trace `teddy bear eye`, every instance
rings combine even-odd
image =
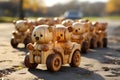
[[[37,34],[34,34],[34,38],[36,35]]]
[[[80,28],[79,29],[80,31]]]
[[[42,33],[41,35],[40,33],[40,37],[43,37]]]
[[[63,34],[60,34],[60,36],[63,36]]]

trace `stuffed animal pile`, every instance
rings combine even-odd
[[[106,29],[108,24],[106,23],[94,22],[94,23],[88,20],[80,19],[81,20],[76,20],[57,18],[47,18],[41,17],[35,20],[29,19],[20,20],[16,21],[13,22],[15,26],[16,31],[13,31],[13,36],[11,39],[11,43],[12,47],[16,48],[19,43],[24,43],[26,48],[30,51],[29,52],[26,56],[24,62],[26,67],[31,68],[36,68],[38,64],[46,64],[48,70],[51,71],[58,71],[61,67],[64,64],[68,64],[72,67],[79,67],[81,59],[81,53],[88,53],[89,49],[100,48],[107,47],[107,34]]]

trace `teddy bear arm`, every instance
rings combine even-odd
[[[33,50],[34,48],[33,44],[32,43],[28,43],[30,44],[27,44],[27,49],[29,50]]]

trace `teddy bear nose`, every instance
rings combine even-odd
[[[78,30],[75,30],[75,32],[78,32]]]
[[[60,37],[58,35],[57,40],[60,40]]]
[[[39,38],[39,37],[35,37],[35,38],[38,42]]]

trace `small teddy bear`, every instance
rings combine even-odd
[[[87,40],[87,34],[84,32],[86,32],[86,28],[84,28],[88,25],[86,23],[76,22],[74,22],[72,26],[73,28],[71,39],[72,42],[76,42],[81,45],[80,48],[81,52],[83,53],[87,53],[89,48],[89,46]]]
[[[105,47],[107,43],[107,42],[106,38],[107,34],[105,31],[106,29],[107,23],[104,24],[104,23],[97,22],[93,25],[94,27],[93,33],[94,33],[96,38],[95,42],[97,46],[98,47],[102,48],[104,46]],[[105,45],[104,43],[105,40]]]
[[[63,20],[62,23],[64,26],[68,27],[72,27],[72,25],[74,21],[71,19],[65,19],[67,20]]]
[[[37,25],[45,25],[47,21],[47,18],[43,17],[39,17],[38,19],[37,17],[36,23],[37,21]]]
[[[15,21],[13,22],[15,26],[16,31],[14,31],[12,32],[13,36],[11,40],[11,43],[12,47],[16,48],[19,43],[24,43],[25,44],[25,48],[26,46],[30,41],[29,38],[30,40],[29,34],[30,36],[30,30],[29,32],[27,21],[25,20],[17,20],[19,21]]]
[[[54,51],[57,53],[61,53],[62,54],[63,64],[68,64],[69,62],[70,66],[78,67],[80,63],[80,45],[74,42],[71,42],[71,34],[72,30],[71,27],[66,27],[62,25],[56,25],[55,30],[55,38],[56,36],[55,40],[56,38],[55,47]]]
[[[70,40],[71,36],[70,32],[71,32],[70,28],[68,26],[68,28],[62,25],[56,25],[55,30],[55,37],[56,41],[55,45],[58,46],[62,47],[63,50],[60,51],[68,51],[69,54],[71,52],[71,48],[72,44]],[[67,53],[66,52],[66,54],[67,54]]]
[[[41,63],[46,61],[42,61],[41,58],[42,54],[40,53],[45,52],[46,52],[52,49],[53,47],[52,42],[53,38],[53,34],[49,26],[47,25],[40,25],[36,27],[35,27],[32,33],[32,40],[34,41],[34,45],[31,43],[30,42],[27,46],[27,48],[30,52],[29,56],[30,62],[31,63]],[[48,55],[47,53],[46,57]]]
[[[106,23],[99,23],[98,26],[98,31],[97,36],[98,34],[98,39],[97,43],[98,47],[102,48],[103,47],[107,47],[107,34],[106,29],[108,24]]]
[[[92,22],[88,20],[86,20],[80,19],[79,22],[84,23],[86,24],[85,29],[84,37],[86,42],[88,42],[88,44],[89,48],[94,49],[92,48],[96,48],[96,46],[95,42],[94,42],[96,38],[94,36]]]

